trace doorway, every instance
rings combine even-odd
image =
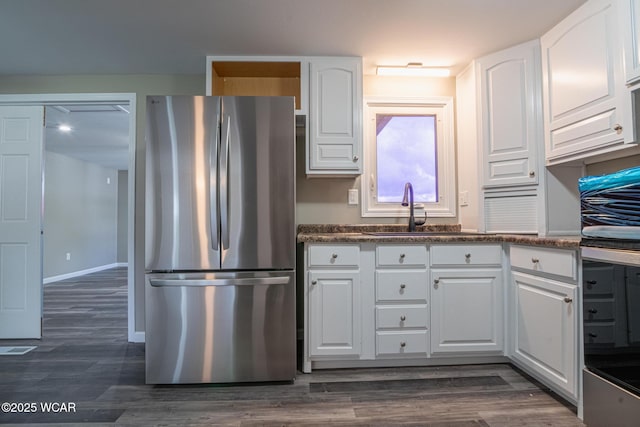
[[[128,165],[127,188],[128,192],[127,201],[127,259],[126,263],[128,267],[127,278],[128,332],[128,342],[144,342],[144,333],[136,331],[135,314],[136,310],[135,303],[135,267],[136,263],[135,244],[135,167],[136,115],[136,93],[107,93],[89,94],[40,94],[18,95],[0,95],[0,105],[11,106],[23,105],[34,106],[74,106],[80,109],[84,106],[109,105],[118,105],[128,110],[128,134],[127,159]]]

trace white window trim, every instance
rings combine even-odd
[[[381,108],[385,108],[387,113],[395,113],[409,112],[412,107],[425,108],[430,109],[429,114],[436,114],[436,134],[438,138],[437,147],[439,199],[437,203],[423,203],[428,217],[456,217],[457,200],[455,192],[456,184],[453,109],[453,97],[382,97],[378,96],[364,98],[365,113],[364,132],[364,172],[361,180],[362,208],[362,217],[396,217],[400,218],[409,216],[409,209],[400,205],[378,204],[374,197],[375,193],[376,153],[375,147],[376,135],[376,112]],[[404,188],[398,188],[399,195]]]

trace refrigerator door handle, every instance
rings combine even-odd
[[[287,285],[290,281],[290,277],[263,277],[261,278],[235,278],[213,279],[150,279],[149,282],[152,287],[173,287],[177,286],[181,287],[185,286],[190,287],[221,286],[246,286],[269,285]]]
[[[216,130],[216,134],[215,143],[209,145],[209,172],[210,220],[210,224],[211,248],[215,251],[219,251],[220,241],[220,231],[218,226],[219,204],[219,198],[217,189],[218,179],[217,173],[218,169],[219,147],[220,128],[217,125]]]
[[[222,122],[223,132],[223,145],[221,154],[220,183],[220,206],[221,235],[222,245],[223,249],[228,249],[230,240],[229,233],[229,157],[230,153],[229,153],[231,126],[231,120],[230,116],[226,116],[226,126],[223,118],[223,124]]]

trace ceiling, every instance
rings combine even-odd
[[[3,0],[0,4],[0,74],[97,74],[152,73],[204,74],[206,55],[354,55],[363,57],[365,74],[373,73],[376,65],[403,65],[409,62],[452,67],[455,74],[472,59],[540,36],[586,0],[180,0]]]
[[[363,57],[364,74],[375,74],[375,65],[405,65],[410,62],[421,62],[425,65],[450,67],[454,75],[461,70],[474,58],[539,37],[586,0],[138,0],[0,0],[0,77],[7,75],[124,74],[205,74],[206,55],[279,55],[284,56],[351,55]],[[120,169],[126,169],[128,151],[128,116],[122,111],[80,112],[72,111],[67,114],[48,106],[47,150],[64,153]],[[75,130],[65,135],[50,127],[61,121],[68,121]]]
[[[45,107],[45,131],[44,135],[45,149],[90,163],[94,163],[109,168],[121,170],[128,170],[129,155],[129,120],[128,105],[103,104],[99,105],[62,105]],[[70,131],[65,132],[58,129],[58,125],[66,125],[70,127]]]

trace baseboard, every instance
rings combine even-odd
[[[105,265],[83,270],[73,272],[55,276],[48,277],[43,279],[43,284],[47,284],[76,277],[109,269],[123,266],[127,266],[127,264],[117,263],[113,263],[111,264]]]
[[[134,343],[144,343],[145,341],[145,332],[143,331],[134,331],[129,333],[128,341]]]

